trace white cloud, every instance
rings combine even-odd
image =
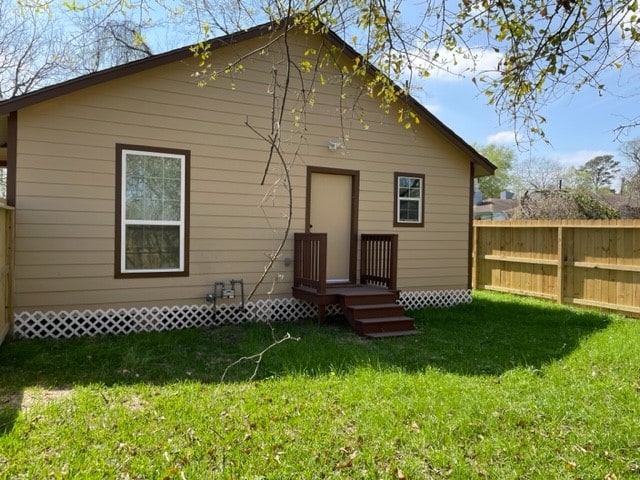
[[[564,153],[560,153],[554,158],[563,168],[573,167],[577,168],[583,166],[588,161],[598,156],[611,155],[615,157],[615,152],[600,150],[579,150],[577,151]],[[613,180],[612,187],[619,192],[621,179],[621,173],[619,172]]]
[[[436,115],[442,112],[442,106],[438,104],[424,104],[422,105],[433,114]]]
[[[434,99],[432,95],[426,92],[422,85],[415,83],[417,84],[413,84],[410,93],[413,98],[414,98],[422,105],[434,115],[440,115],[444,110],[444,106],[440,103],[433,103]]]
[[[503,55],[493,50],[479,47],[474,47],[463,54],[459,53],[455,53],[443,48],[437,50],[429,49],[416,53],[412,59],[412,67],[429,72],[429,78],[444,81],[454,81],[478,74],[482,74],[488,76],[492,76],[496,75],[498,66]]]
[[[512,130],[508,130],[506,131],[501,131],[487,136],[486,141],[487,144],[505,144],[509,145],[517,143],[517,138],[516,133]]]
[[[583,165],[588,161],[598,156],[609,155],[615,155],[615,152],[611,152],[602,150],[577,150],[579,151],[560,153],[554,157],[563,167],[579,167]]]

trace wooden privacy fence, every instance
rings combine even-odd
[[[14,241],[14,209],[0,204],[0,345],[11,328],[13,320],[13,307],[12,303],[13,295],[13,263]]]
[[[610,309],[629,315],[640,316],[640,220],[600,220],[566,221],[474,221],[474,265],[473,288],[534,296],[563,303]]]

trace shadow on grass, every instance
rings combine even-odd
[[[538,369],[571,353],[585,338],[606,327],[611,320],[607,315],[585,310],[573,310],[550,304],[510,296],[482,293],[476,295],[473,303],[448,309],[428,309],[412,312],[421,335],[372,340],[357,337],[342,318],[333,318],[320,327],[312,320],[275,324],[273,332],[266,324],[252,324],[205,329],[59,340],[27,340],[6,342],[0,349],[0,363],[3,373],[0,383],[0,434],[10,431],[24,401],[25,388],[39,387],[48,391],[61,391],[77,385],[122,385],[142,383],[164,384],[182,381],[219,382],[225,369],[237,359],[260,352],[271,343],[273,333],[278,339],[288,332],[300,339],[285,342],[268,352],[260,363],[257,378],[288,375],[322,375],[334,372],[340,375],[361,367],[419,372],[429,368],[461,375],[499,375],[511,369],[521,367]],[[256,365],[254,361],[247,361],[229,370],[226,379],[230,381],[244,381],[250,378]]]

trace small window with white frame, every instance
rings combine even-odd
[[[394,191],[395,202],[394,209],[394,226],[401,227],[420,227],[424,226],[424,186],[425,176],[421,174],[400,173],[396,172],[394,175],[395,184]]]
[[[117,153],[116,244],[116,277],[167,276],[188,275],[188,200],[190,151],[183,150],[116,144]]]

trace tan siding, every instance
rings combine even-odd
[[[40,210],[37,210],[28,212],[29,224],[63,225],[76,224],[101,225],[108,225],[113,227],[114,219],[112,212],[92,212],[89,222],[85,212],[61,211],[56,211],[50,210],[46,211]]]
[[[67,187],[73,184],[75,192],[82,187],[101,187],[113,189],[113,171],[103,173],[89,172],[56,170],[51,168],[45,170],[41,168],[31,169],[24,167],[24,175],[29,178],[29,182],[23,182],[23,185],[36,185],[41,188],[43,185],[62,186]],[[88,197],[85,193],[84,198]],[[28,191],[25,195],[29,195]]]
[[[60,252],[92,252],[94,251],[113,252],[113,234],[108,238],[61,238],[49,236],[50,237],[34,237],[30,235],[28,229],[21,226],[21,230],[25,230],[24,234],[16,237],[16,241],[20,246],[16,249],[20,252],[51,252],[51,255],[56,255]],[[69,230],[75,230],[74,225],[69,225]],[[16,277],[19,277],[19,267],[16,272]],[[54,282],[58,279],[51,279]]]
[[[38,196],[29,197],[19,194],[17,200],[17,207],[21,210],[16,213],[19,221],[28,223],[30,220],[29,215],[34,211],[44,212],[49,211],[54,211],[87,212],[86,218],[88,223],[91,223],[92,212],[114,212],[114,200],[107,200],[90,198],[76,199],[66,197],[64,198],[53,198]],[[22,186],[23,182],[18,181],[18,185]]]
[[[113,186],[109,187],[104,187],[93,185],[71,185],[48,183],[44,181],[40,183],[34,182],[25,182],[21,183],[22,190],[21,193],[25,195],[37,195],[41,197],[55,198],[84,199],[91,197],[95,199],[111,199],[113,196]]]
[[[50,251],[24,251],[22,250],[16,253],[16,263],[21,264],[20,275],[24,272],[23,268],[54,265],[66,266],[77,265],[95,265],[104,264],[113,266],[113,252],[99,251],[90,251],[86,252],[70,251],[58,252],[53,256]]]
[[[68,225],[62,225],[30,224],[24,226],[17,238],[27,237],[32,239],[37,238],[55,238],[76,240],[98,238],[110,238],[113,234],[113,229],[109,227],[92,225],[79,225],[71,231]]]
[[[195,68],[188,61],[165,66],[102,84],[27,108],[19,112],[17,192],[16,308],[24,310],[63,309],[201,303],[215,281],[243,278],[249,292],[266,264],[266,256],[277,244],[286,223],[286,194],[282,185],[270,196],[274,173],[268,176],[267,186],[260,186],[269,147],[245,125],[245,120],[265,134],[270,129],[271,97],[265,92],[271,80],[272,60],[281,56],[278,52],[244,62],[245,71],[235,75],[236,91],[229,89],[230,79],[220,78],[203,89],[195,86],[191,75]],[[345,122],[350,139],[343,150],[328,151],[327,142],[342,135],[337,115],[339,88],[334,85],[319,86],[314,106],[306,116],[307,132],[291,173],[294,190],[293,232],[304,230],[307,165],[360,170],[359,232],[396,232],[400,234],[399,287],[412,290],[458,289],[467,287],[467,264],[469,159],[424,122],[410,131],[395,122],[395,115],[382,115],[376,100],[360,97],[360,104],[366,108],[367,131],[357,122],[358,110]],[[190,277],[114,280],[115,143],[139,144],[191,150]],[[397,171],[425,174],[425,228],[393,228],[393,173]],[[279,259],[274,272],[284,276],[275,286],[275,294],[290,296],[292,268]],[[289,117],[283,126],[283,147],[289,154],[298,147],[297,129]],[[271,285],[272,276],[258,292],[263,299]],[[215,56],[223,66],[229,58],[222,50]],[[290,240],[281,257],[292,257],[292,244]],[[276,160],[273,172],[280,171]],[[264,209],[258,206],[266,197]]]

